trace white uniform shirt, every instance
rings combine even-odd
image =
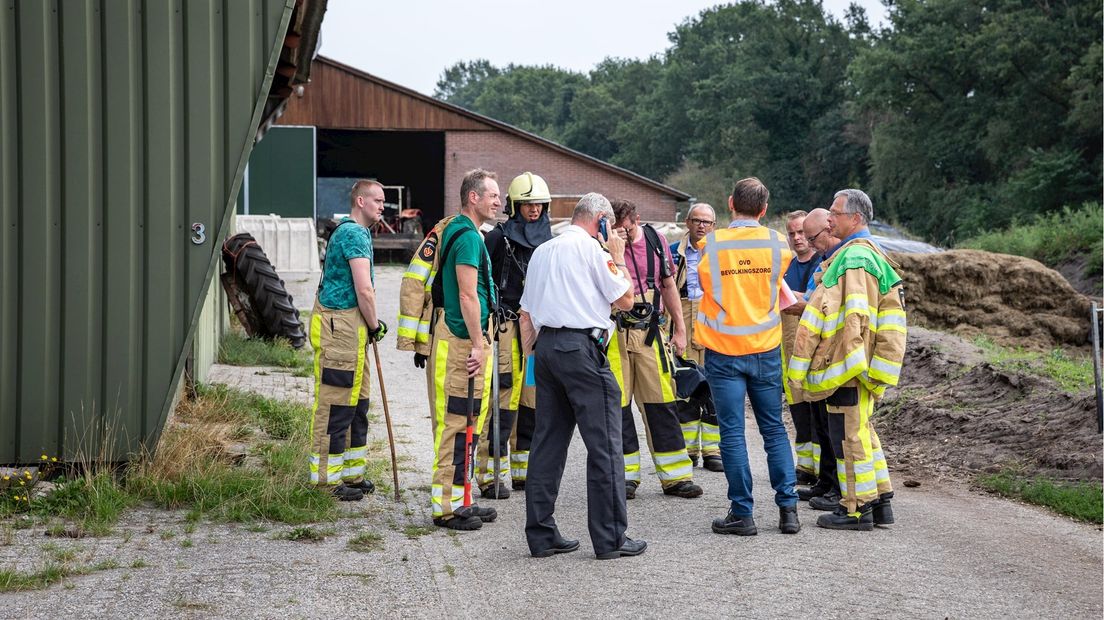
[[[614,324],[610,321],[611,303],[621,297],[630,286],[629,281],[620,275],[610,255],[581,227],[571,225],[553,239],[538,246],[529,261],[524,290],[520,305],[530,316],[534,326],[538,331],[543,327],[595,328],[612,329]]]

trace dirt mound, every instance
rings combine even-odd
[[[968,338],[984,333],[1000,344],[1036,349],[1048,349],[1060,346],[1086,346],[1091,339],[1090,299],[1076,291],[1062,275],[1032,259],[975,250],[953,250],[934,254],[891,254],[892,258],[901,265],[900,274],[905,281],[909,324],[949,331]]]
[[[1060,479],[1099,480],[1103,472],[1101,435],[1096,430],[1095,399],[1091,390],[1076,394],[1065,393],[1050,379],[1001,370],[986,363],[979,348],[957,337],[910,326],[901,386],[890,390],[875,411],[875,421],[895,468],[950,474],[963,470],[994,473],[1006,467],[1018,467],[1030,475],[1041,474]]]

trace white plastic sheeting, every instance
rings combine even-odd
[[[301,310],[310,310],[313,305],[318,284],[321,274],[315,224],[312,218],[283,218],[277,215],[240,215],[236,216],[235,234],[245,232],[252,234],[271,262],[293,298],[296,307]]]

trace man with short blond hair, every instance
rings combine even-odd
[[[314,355],[315,394],[310,428],[311,444],[309,472],[311,482],[328,489],[341,501],[356,501],[374,490],[373,484],[365,479],[370,385],[367,349],[369,343],[381,339],[386,331],[376,312],[374,284],[374,261],[371,235],[368,228],[381,219],[384,202],[383,185],[373,180],[360,180],[350,189],[350,214],[340,222],[331,235],[310,323],[310,339]]]

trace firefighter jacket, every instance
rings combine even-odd
[[[898,384],[904,356],[906,332],[903,286],[891,260],[868,238],[858,238],[847,243],[822,264],[821,278],[800,319],[786,373],[791,402],[818,401],[831,396],[839,387],[863,385],[879,400],[887,386]]]
[[[398,350],[411,351],[428,356],[430,352],[430,332],[433,310],[431,290],[433,281],[439,266],[439,244],[442,233],[455,216],[447,216],[437,223],[417,248],[402,279],[400,287],[400,302],[396,343]]]
[[[699,310],[701,298],[691,300],[687,289],[688,267],[686,259],[686,247],[690,244],[688,232],[681,240],[669,246],[675,263],[675,285],[679,293],[683,317],[687,332],[687,345],[699,350],[703,348],[696,338],[696,331],[694,327],[694,320]],[[670,327],[673,331],[673,320]]]
[[[766,352],[781,345],[781,323],[779,307],[783,283],[783,276],[792,259],[792,253],[782,235],[751,220],[734,222],[732,227],[710,233],[706,238],[698,273],[703,294],[694,327],[696,340],[706,348],[725,355],[735,356]]]

